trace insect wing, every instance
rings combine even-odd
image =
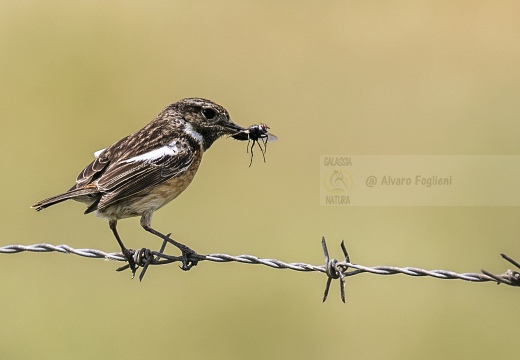
[[[270,133],[266,133],[265,135],[267,136],[267,141],[270,142],[274,141],[278,141],[278,137]]]

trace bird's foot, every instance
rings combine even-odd
[[[148,225],[142,225],[145,230],[164,240],[161,250],[164,250],[166,244],[165,242],[172,244],[176,247],[181,251],[182,265],[180,268],[185,271],[187,271],[198,264],[199,258],[202,259],[204,258],[198,254],[187,246],[176,241],[169,236],[172,234],[165,235],[155,230]]]
[[[188,247],[182,244],[180,244],[177,246],[181,252],[182,260],[182,266],[179,267],[184,271],[189,271],[190,269],[198,264],[198,260],[193,260],[195,257],[195,255],[198,255],[195,251]]]
[[[122,253],[125,258],[127,262],[127,264],[115,270],[118,271],[122,271],[128,269],[126,268],[130,268],[132,273],[132,280],[135,276],[135,273],[137,269],[137,265],[136,265],[134,257],[135,251],[130,249],[124,248],[122,248]]]

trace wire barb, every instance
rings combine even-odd
[[[340,289],[341,299],[345,304],[345,273],[348,269],[348,265],[346,264],[350,263],[350,259],[343,241],[341,243],[341,247],[345,257],[345,264],[340,264],[336,259],[330,259],[329,256],[327,247],[325,237],[322,237],[322,245],[324,253],[326,273],[328,277],[322,302],[325,302],[328,296],[330,285],[333,279],[340,279]]]
[[[241,255],[235,256],[224,254],[213,254],[205,255],[193,254],[189,255],[187,260],[194,264],[201,261],[208,261],[220,263],[229,262],[237,262],[247,264],[259,264],[278,269],[288,269],[303,272],[319,272],[324,273],[328,276],[323,298],[323,303],[327,298],[332,280],[339,279],[341,299],[345,303],[345,278],[366,272],[378,275],[389,275],[400,274],[418,277],[423,277],[427,276],[439,279],[455,279],[473,282],[494,282],[511,286],[520,286],[520,272],[511,270],[499,275],[484,270],[480,273],[457,273],[445,270],[428,270],[412,267],[375,266],[371,267],[351,263],[350,258],[343,241],[340,245],[346,260],[340,261],[330,258],[324,236],[322,242],[325,261],[325,265],[317,266],[304,263],[287,263],[274,259],[262,259],[252,255]],[[101,258],[123,262],[127,261],[122,253],[108,253],[93,249],[74,249],[67,245],[53,245],[43,243],[31,245],[11,245],[0,247],[0,253],[9,254],[24,252],[56,252],[76,255],[89,258]],[[139,278],[141,281],[150,265],[161,265],[183,261],[182,256],[173,256],[164,253],[166,242],[164,241],[159,251],[155,251],[145,248],[138,250],[131,250],[136,266],[142,268]],[[520,269],[520,263],[504,254],[500,254],[504,259]],[[116,270],[121,271],[129,268],[128,263]]]
[[[520,286],[520,273],[509,269],[504,273],[500,275],[496,275],[482,269],[482,273],[494,279],[498,284],[503,283],[512,286]],[[505,254],[501,254],[502,258],[503,258],[520,269],[520,263],[514,260]]]

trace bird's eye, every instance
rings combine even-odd
[[[211,108],[204,108],[203,107],[202,112],[203,115],[206,119],[211,120],[215,118],[217,114],[216,111]]]

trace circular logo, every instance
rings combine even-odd
[[[324,174],[322,181],[324,188],[330,193],[338,194],[345,193],[351,188],[353,184],[353,180],[351,174],[345,170],[339,169],[331,169]]]

